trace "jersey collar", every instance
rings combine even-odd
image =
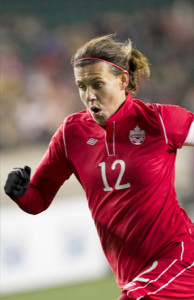
[[[127,110],[131,107],[132,103],[132,99],[133,99],[131,95],[127,92],[126,95],[126,99],[122,106],[119,109],[115,114],[108,119],[107,120],[107,125],[105,127],[110,124],[116,121],[119,122],[117,121],[121,120],[124,115],[125,115],[126,111]],[[87,112],[90,120],[94,121],[97,124],[93,119],[91,114],[90,113],[88,109]]]
[[[132,104],[132,99],[133,99],[131,95],[127,92],[127,96],[125,101],[118,111],[112,116],[108,119],[107,120],[107,124],[109,124],[115,121],[119,121],[124,115],[129,108]]]

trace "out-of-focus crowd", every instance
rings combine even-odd
[[[146,9],[131,14],[114,12],[97,14],[92,20],[71,24],[61,24],[55,27],[48,28],[38,16],[14,14],[8,15],[1,15],[0,37],[1,47],[1,60],[0,64],[1,80],[1,98],[0,102],[1,108],[0,114],[1,118],[1,148],[9,147],[17,144],[46,141],[47,142],[66,116],[84,108],[79,99],[79,95],[74,82],[72,66],[70,62],[72,54],[83,44],[91,38],[99,35],[117,32],[119,39],[123,41],[129,38],[133,41],[133,46],[145,54],[150,62],[151,72],[151,77],[149,81],[142,81],[137,97],[146,102],[156,102],[180,105],[194,112],[193,58],[194,42],[194,20],[192,2],[178,1],[171,6],[157,11]]]

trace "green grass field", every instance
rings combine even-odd
[[[108,277],[98,281],[66,286],[44,290],[35,291],[27,293],[24,293],[6,296],[0,296],[1,300],[67,300],[107,300],[115,300],[119,297],[120,293],[121,293],[116,284],[115,280],[112,276],[108,276]]]

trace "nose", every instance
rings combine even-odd
[[[86,95],[87,101],[91,101],[96,100],[96,96],[94,90],[90,87],[88,87],[86,91]]]

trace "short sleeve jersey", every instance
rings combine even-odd
[[[65,120],[53,137],[48,150],[37,169],[31,181],[31,186],[38,187],[45,199],[50,203],[58,189],[73,172],[85,191],[91,213],[99,235],[103,250],[120,287],[132,280],[153,257],[159,257],[173,245],[181,241],[194,244],[194,234],[193,225],[186,213],[178,204],[174,186],[175,174],[175,160],[177,148],[181,148],[185,140],[194,117],[193,113],[177,106],[153,104],[147,104],[137,99],[133,99],[129,93],[124,104],[107,122],[106,128],[100,127],[93,119],[88,110],[71,115]]]

